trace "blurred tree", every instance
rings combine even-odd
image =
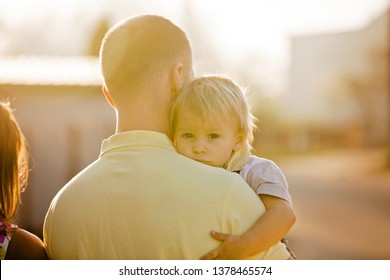
[[[215,73],[215,69],[218,68],[219,63],[223,59],[218,52],[214,41],[210,32],[207,32],[208,27],[208,23],[202,20],[202,15],[199,15],[198,11],[195,7],[196,4],[192,1],[187,0],[180,2],[181,15],[182,15],[180,26],[184,29],[188,36],[192,47],[195,71],[195,75],[203,75],[207,73],[211,74]]]
[[[95,28],[95,30],[92,34],[89,44],[88,51],[87,49],[86,55],[93,56],[99,56],[99,53],[102,40],[107,31],[109,30],[110,26],[109,20],[106,18],[102,18],[98,23]]]
[[[260,156],[273,158],[284,155],[291,152],[297,148],[293,142],[294,135],[298,131],[294,131],[293,126],[285,117],[283,107],[283,97],[281,96],[277,97],[264,94],[262,88],[250,88],[250,95],[256,94],[254,101],[252,103],[252,112],[256,119],[256,124],[257,128],[254,135],[255,137],[253,145],[254,149],[254,153]]]

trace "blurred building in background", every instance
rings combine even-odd
[[[319,34],[291,38],[291,60],[289,90],[288,114],[290,121],[299,127],[293,146],[302,150],[309,149],[314,146],[333,145],[355,146],[382,145],[389,143],[390,133],[390,90],[389,86],[390,70],[389,65],[390,61],[389,42],[390,35],[389,10],[374,20],[361,30],[337,33]]]
[[[31,161],[31,169],[29,185],[22,197],[22,203],[17,220],[20,225],[41,236],[43,221],[51,200],[63,185],[82,169],[98,157],[101,141],[113,133],[115,128],[115,116],[101,93],[101,82],[97,57],[18,56],[15,57],[0,57],[0,99],[10,101],[15,111],[15,115],[26,137],[30,147]]]

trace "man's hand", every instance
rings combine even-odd
[[[239,236],[211,231],[211,236],[215,239],[222,242],[220,246],[201,257],[201,260],[216,260],[239,259],[243,259],[248,256],[245,255],[246,250],[244,240]]]

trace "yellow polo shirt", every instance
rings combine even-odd
[[[242,235],[266,210],[256,195],[238,174],[232,173],[220,168],[211,167],[197,162],[178,154],[167,135],[150,131],[131,131],[116,134],[103,141],[100,157],[76,176],[55,196],[48,210],[44,225],[44,238],[50,258],[56,259],[197,259],[207,252],[217,247],[219,243],[210,237],[210,230]],[[277,243],[273,247],[253,257],[260,259],[287,259],[289,255],[283,244]]]

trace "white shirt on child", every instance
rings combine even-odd
[[[269,195],[281,198],[292,204],[292,200],[290,195],[288,191],[288,184],[284,175],[279,167],[272,161],[264,158],[260,158],[255,156],[250,156],[250,157],[246,164],[243,168],[239,173],[243,178],[258,195],[263,194]]]

